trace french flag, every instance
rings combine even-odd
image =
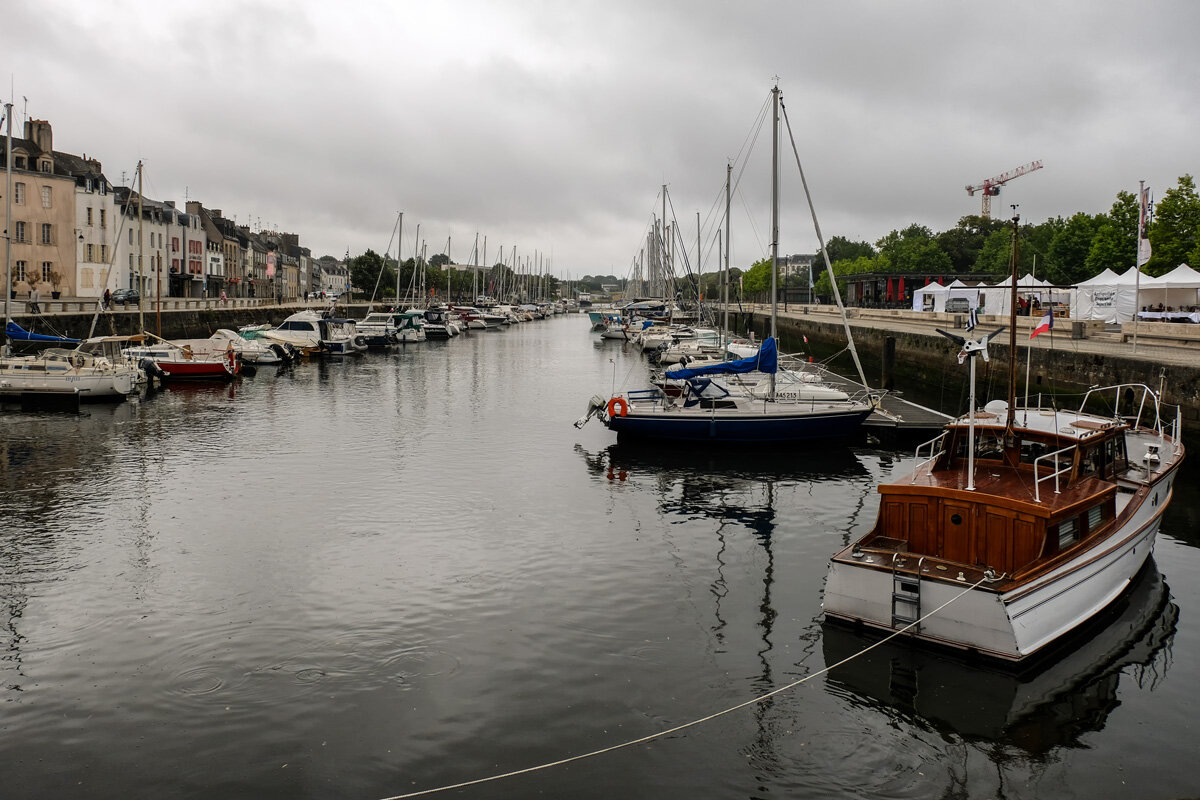
[[[1052,312],[1047,312],[1043,317],[1039,323],[1033,330],[1030,335],[1030,340],[1041,333],[1051,330],[1053,326],[1053,317]]]

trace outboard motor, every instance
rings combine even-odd
[[[156,362],[149,358],[141,358],[138,363],[138,367],[146,376],[148,380],[148,385],[152,387],[156,378],[160,384],[167,378],[167,374]]]

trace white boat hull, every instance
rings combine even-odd
[[[1128,522],[1105,539],[1044,576],[1007,593],[967,588],[970,584],[949,579],[921,579],[919,590],[922,614],[941,608],[908,633],[927,642],[976,651],[989,656],[1012,661],[1025,659],[1094,617],[1123,593],[1151,555],[1162,515],[1170,498],[1175,474],[1174,470],[1148,490],[1158,498],[1144,500]],[[850,564],[832,561],[825,589],[824,611],[832,618],[861,623],[890,632],[904,626],[892,623],[893,575],[876,554],[874,562]]]

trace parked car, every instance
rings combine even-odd
[[[121,303],[121,304],[138,303],[140,298],[137,290],[133,289],[119,289],[112,293],[111,299],[114,304]]]
[[[951,313],[967,313],[970,309],[968,298],[951,298],[946,301],[945,307],[945,311]]]

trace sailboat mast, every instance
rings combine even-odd
[[[778,154],[780,121],[779,112],[779,89],[777,85],[772,89],[773,124],[772,174],[771,179],[772,199],[771,244],[771,304],[770,337],[777,337],[777,311],[776,307],[779,219],[779,177]]]
[[[12,188],[13,184],[12,173],[12,123],[13,103],[5,103],[6,129],[6,170],[7,182],[5,196],[6,207],[5,228],[5,264],[4,268],[6,285],[4,297],[5,319],[5,329],[4,350],[6,354],[9,347],[7,337],[7,326],[10,319],[10,301],[12,294],[11,254],[11,233],[15,228],[12,219]]]
[[[724,245],[724,271],[722,285],[723,322],[722,322],[723,336],[727,336],[729,329],[729,298],[728,294],[729,272],[730,217],[731,197],[731,177],[732,165],[727,160],[727,176],[725,190],[725,196],[726,202],[725,206]],[[723,359],[727,358],[728,351],[723,342]]]
[[[402,249],[403,211],[399,212],[398,232],[397,247],[396,284],[395,288],[396,308],[398,311],[400,307],[400,269],[402,261]]]
[[[144,288],[143,255],[144,251],[143,236],[143,212],[142,189],[142,163],[140,160],[137,165],[138,195],[138,214],[139,218],[138,237],[138,294],[139,332],[145,329],[143,300]]]
[[[1016,322],[1017,300],[1017,277],[1019,258],[1019,214],[1014,213],[1012,220],[1011,284],[1010,297],[1009,352],[1008,377],[1008,404],[1006,424],[1006,432],[1010,437],[1014,431],[1015,415],[1016,385]],[[970,411],[974,415],[974,407]]]

